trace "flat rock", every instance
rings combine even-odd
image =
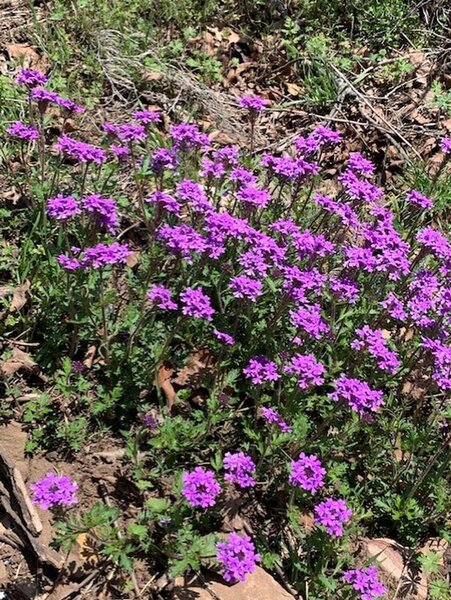
[[[388,538],[367,539],[364,544],[367,557],[376,559],[381,570],[385,573],[396,587],[400,582],[399,591],[400,595],[408,596],[411,599],[426,600],[428,593],[428,587],[426,575],[422,572],[411,567],[410,562],[411,550]]]
[[[233,585],[228,585],[214,581],[206,581],[206,585],[202,588],[198,582],[185,584],[183,578],[176,579],[176,585],[173,591],[172,600],[212,600],[213,597],[216,600],[293,600],[293,596],[286,591],[281,585],[277,583],[273,577],[262,568],[256,567],[255,571],[247,577],[245,582],[240,582]]]

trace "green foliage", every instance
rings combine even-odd
[[[443,85],[438,81],[433,81],[431,84],[431,90],[434,94],[434,98],[430,101],[430,105],[434,108],[436,108],[448,115],[451,114],[451,91],[443,89]]]

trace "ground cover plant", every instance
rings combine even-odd
[[[374,560],[367,560],[358,553],[358,540],[365,536],[393,537],[415,551],[430,537],[449,538],[449,493],[451,354],[451,243],[436,214],[433,197],[405,187],[387,194],[376,183],[375,164],[355,151],[333,180],[327,174],[343,141],[340,131],[321,125],[294,140],[292,147],[279,154],[254,151],[259,119],[269,103],[256,95],[236,98],[250,135],[247,149],[215,144],[196,122],[172,122],[166,136],[162,114],[148,109],[72,133],[70,123],[82,117],[85,108],[54,91],[44,74],[24,68],[16,79],[22,114],[4,124],[5,140],[1,153],[6,183],[18,191],[19,204],[6,215],[14,225],[6,234],[19,241],[18,254],[7,259],[14,281],[32,300],[16,309],[5,296],[2,336],[39,344],[32,359],[55,383],[55,388],[27,404],[24,417],[32,426],[29,448],[78,450],[90,434],[121,431],[127,442],[130,480],[138,507],[132,522],[120,522],[120,509],[102,504],[78,507],[79,484],[62,473],[52,473],[32,483],[31,494],[40,509],[53,511],[58,531],[56,544],[69,550],[80,533],[89,532],[101,554],[130,574],[137,558],[149,561],[155,571],[172,576],[215,569],[230,585],[245,579],[258,563],[275,572],[289,588],[309,598],[381,598],[387,593]],[[443,159],[432,181],[438,185],[446,174],[451,138],[439,140]],[[231,501],[246,521],[245,531],[236,532],[226,514]],[[9,348],[2,357],[5,365],[20,360]],[[435,596],[445,598],[450,588],[440,580]],[[6,371],[5,388],[14,396],[14,379]],[[169,380],[173,372],[182,373],[175,390]]]

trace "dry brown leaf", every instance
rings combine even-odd
[[[173,383],[180,386],[187,386],[194,387],[202,385],[205,374],[210,374],[214,372],[214,358],[208,350],[204,349],[195,352],[188,358],[186,366],[181,369],[177,372],[177,377],[173,379]]]
[[[139,252],[131,252],[127,257],[126,262],[127,266],[131,268],[135,267],[138,264],[139,260]]]
[[[300,86],[296,84],[292,83],[288,83],[286,84],[288,93],[293,96],[298,96],[301,92],[302,90]]]
[[[76,549],[78,556],[78,558],[81,563],[85,563],[91,566],[98,564],[101,558],[98,551],[95,546],[93,538],[86,533],[82,533],[77,536],[76,541]]]
[[[17,44],[13,43],[4,45],[11,60],[22,60],[25,67],[36,68],[44,73],[48,69],[49,65],[48,58],[44,55],[40,55],[31,47],[27,44]]]
[[[163,79],[164,75],[165,74],[159,71],[145,70],[142,77],[143,81],[157,81]]]
[[[30,281],[26,280],[20,287],[14,289],[13,298],[9,309],[11,312],[15,310],[20,310],[26,303],[28,298],[28,294],[30,287]]]
[[[88,369],[91,369],[93,365],[94,360],[97,353],[97,348],[94,344],[88,348],[83,363]]]
[[[174,372],[174,370],[169,362],[165,362],[159,364],[157,368],[157,383],[158,387],[162,390],[166,397],[166,404],[169,411],[171,411],[177,397],[176,392],[171,382],[171,378]]]
[[[12,352],[12,357],[0,364],[0,371],[3,377],[8,377],[20,370],[25,369],[23,370],[32,371],[37,365],[29,354],[15,347]]]

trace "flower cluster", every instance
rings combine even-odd
[[[289,479],[289,483],[309,492],[314,493],[319,489],[324,486],[324,477],[327,472],[316,455],[306,455],[305,453],[301,453],[298,459],[291,461]]]
[[[87,143],[76,140],[65,134],[59,138],[57,145],[58,150],[77,161],[84,163],[88,163],[92,162],[97,164],[101,164],[107,160],[106,152],[101,148],[91,145]]]
[[[59,220],[67,220],[81,213],[80,203],[73,196],[64,196],[60,194],[59,195],[48,200],[47,205],[47,214],[52,218]]]
[[[65,98],[54,92],[49,91],[43,88],[33,87],[30,93],[31,100],[36,101],[43,113],[49,103],[55,104],[69,113],[83,113],[85,109],[80,105],[71,100],[72,99]]]
[[[261,407],[260,410],[262,417],[270,424],[274,424],[284,433],[291,433],[292,429],[285,421],[277,410],[273,408],[269,407]]]
[[[302,354],[298,354],[293,356],[290,363],[283,368],[285,372],[291,375],[296,375],[298,386],[302,389],[306,389],[312,386],[316,386],[321,385],[324,381],[324,377],[325,369],[323,365],[317,361],[315,357],[311,354],[304,355]]]
[[[182,310],[183,314],[197,318],[204,319],[208,321],[211,321],[215,311],[211,305],[210,298],[205,294],[201,288],[187,288],[180,296],[182,304]]]
[[[6,130],[8,134],[21,140],[27,141],[31,141],[35,140],[39,138],[39,131],[32,126],[31,125],[27,125],[19,121],[16,121]]]
[[[147,293],[147,297],[149,301],[153,303],[159,308],[163,310],[177,310],[178,306],[172,299],[172,293],[169,289],[162,285],[153,284],[151,288]]]
[[[384,404],[383,393],[380,391],[371,389],[367,382],[354,378],[350,378],[342,374],[335,382],[335,391],[328,395],[334,402],[346,402],[353,410],[363,417],[376,411]]]
[[[225,480],[231,483],[235,483],[238,487],[243,488],[253,487],[256,483],[254,478],[256,466],[251,457],[242,452],[232,453],[227,452],[224,457],[224,468],[226,471]]]
[[[336,500],[332,498],[329,498],[316,505],[314,510],[315,514],[315,522],[319,525],[323,526],[330,535],[336,537],[340,537],[344,534],[343,524],[351,518],[352,514],[352,510],[348,508],[344,500],[340,499]]]
[[[356,330],[357,339],[352,342],[351,347],[355,350],[360,350],[365,349],[375,358],[380,369],[384,370],[392,374],[395,374],[400,365],[400,362],[395,353],[388,348],[387,342],[384,338],[382,330],[372,330],[367,324],[363,327]]]
[[[370,566],[362,569],[352,569],[344,572],[343,577],[346,582],[352,585],[352,586],[360,595],[361,600],[375,600],[385,595],[387,591],[384,585],[382,585],[378,578],[378,572],[376,566]]]
[[[221,488],[218,482],[216,481],[214,472],[197,466],[192,472],[185,472],[183,475],[183,482],[182,493],[189,504],[193,507],[199,507],[204,509],[215,505],[216,498],[221,492]]]
[[[68,476],[59,476],[49,471],[46,476],[30,486],[33,494],[33,500],[41,509],[46,510],[59,507],[69,507],[75,505],[78,501],[76,495],[78,489],[78,485],[72,481]]]
[[[249,364],[242,370],[247,379],[250,379],[253,384],[258,385],[267,382],[279,380],[280,376],[278,372],[276,363],[263,356],[258,356],[250,359]]]
[[[37,86],[44,86],[47,82],[47,77],[42,73],[38,71],[31,69],[24,68],[20,72],[16,78],[16,82],[20,84],[24,85],[30,88],[33,88]]]
[[[255,570],[255,563],[260,561],[260,556],[255,552],[255,548],[253,543],[249,536],[245,535],[241,536],[234,532],[229,534],[228,539],[224,542],[218,542],[216,546],[217,550],[217,559],[222,565],[222,575],[227,582],[231,582],[244,581],[247,575]]]

